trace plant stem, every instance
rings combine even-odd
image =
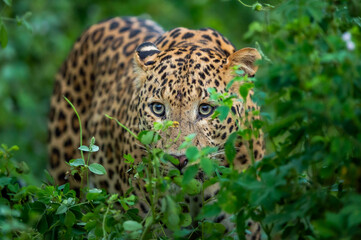
[[[72,108],[74,111],[78,119],[79,123],[79,127],[80,131],[79,136],[80,134],[80,146],[82,146],[82,126],[80,117],[76,109],[72,103],[71,103],[69,99],[64,96],[63,96],[64,98]],[[83,176],[84,178],[83,174],[84,174],[82,171],[80,175],[81,181],[80,197],[79,195],[80,199],[82,199],[83,195],[83,183],[84,185]],[[85,160],[84,155],[82,149],[81,152],[81,157],[85,163]],[[86,169],[86,178],[87,184],[88,182],[88,169]]]
[[[131,134],[135,139],[139,140],[137,135],[124,125],[118,121],[118,120],[114,118],[109,116],[110,115],[105,114],[106,117],[112,120],[115,120],[117,123],[119,125]]]
[[[81,188],[83,188],[83,172],[84,166],[81,166],[80,174],[81,180]],[[82,200],[83,198],[83,189],[80,189],[80,193],[78,194],[80,194],[79,199]]]
[[[86,162],[87,167],[86,172],[86,182],[88,186],[88,190],[90,188],[89,185],[90,184],[88,180],[88,171],[89,173],[88,169],[90,158],[91,152],[89,152],[88,155],[87,164]]]
[[[79,122],[80,134],[80,146],[82,146],[82,129],[81,120],[79,115],[76,109],[72,103],[64,96],[63,96],[66,101],[70,104],[76,114],[77,117]],[[83,156],[83,151],[81,151],[81,156],[85,163],[84,154]]]
[[[102,225],[103,235],[103,239],[106,239],[106,235],[107,235],[105,228],[105,223],[106,217],[109,211],[110,205],[110,203],[107,208],[106,212],[103,217]]]
[[[250,7],[251,8],[253,6],[249,5],[248,5],[244,3],[240,0],[238,0],[240,3],[246,7]]]
[[[149,230],[150,226],[152,226],[154,222],[154,214],[151,219],[151,222],[147,225],[142,234],[141,239],[141,240],[145,239],[146,234]]]

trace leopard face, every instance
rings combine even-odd
[[[161,122],[167,119],[179,122],[179,129],[171,129],[169,137],[174,140],[180,132],[180,139],[168,149],[168,153],[180,159],[185,159],[177,168],[181,170],[186,165],[185,150],[179,148],[183,138],[192,133],[197,134],[193,141],[194,145],[200,148],[207,146],[217,147],[221,152],[227,137],[239,128],[230,115],[223,123],[211,117],[217,106],[215,102],[210,99],[208,89],[213,88],[222,93],[226,92],[226,86],[233,77],[231,67],[235,65],[242,65],[247,74],[253,75],[257,69],[252,63],[261,57],[255,49],[247,48],[230,55],[227,51],[223,51],[216,46],[210,48],[211,44],[205,40],[210,36],[203,32],[211,32],[212,30],[197,31],[185,29],[176,29],[163,35],[164,40],[158,40],[155,44],[147,42],[140,45],[136,52],[136,70],[137,78],[135,82],[137,99],[137,116],[139,120],[139,130],[148,130],[152,128],[154,122]],[[235,102],[232,111],[241,118],[244,114],[245,108],[249,107],[257,108],[251,101],[247,106],[241,102]],[[246,147],[241,141],[238,147],[242,149],[239,153],[240,166],[249,164]],[[167,38],[175,35],[178,32],[180,39],[170,47],[162,44]],[[181,40],[188,35],[192,35],[192,41]],[[262,158],[262,153],[255,155],[256,159]],[[160,142],[158,148],[167,143]],[[227,165],[222,156],[220,160]],[[259,140],[258,145],[262,146]]]
[[[210,146],[217,147],[221,153],[227,137],[239,128],[230,116],[223,122],[210,118],[217,106],[210,98],[208,89],[213,88],[222,93],[226,91],[226,87],[233,77],[232,68],[237,65],[252,77],[258,69],[254,62],[261,57],[256,49],[246,48],[236,51],[235,47],[223,36],[213,29],[192,30],[184,28],[178,28],[165,32],[154,21],[132,18],[114,18],[92,26],[78,39],[56,77],[55,85],[51,103],[49,121],[49,141],[50,171],[58,183],[64,183],[68,169],[67,161],[81,157],[78,151],[80,127],[76,115],[63,98],[64,95],[73,103],[78,110],[83,126],[83,140],[85,144],[93,135],[101,150],[92,156],[91,161],[101,163],[109,174],[90,178],[95,187],[105,188],[110,192],[122,194],[129,189],[129,167],[125,162],[123,156],[130,153],[138,163],[145,153],[139,143],[126,131],[105,117],[105,114],[111,115],[136,133],[145,130],[152,129],[154,122],[161,122],[167,120],[178,121],[179,127],[168,130],[169,138],[175,139],[180,130],[179,140],[166,151],[180,160],[178,167],[168,164],[164,166],[165,170],[173,168],[183,169],[187,167],[187,161],[184,150],[178,149],[184,137],[192,133],[197,133],[192,143],[199,148]],[[247,143],[240,140],[237,144],[237,153],[234,166],[241,170],[251,163]],[[251,92],[246,103],[235,101],[231,111],[242,119],[246,110],[258,109],[257,105],[251,101]],[[264,155],[264,143],[262,134],[253,140],[254,158],[259,161]],[[213,196],[218,190],[217,186],[207,189],[206,198]],[[76,176],[69,180],[74,187],[80,185]],[[219,154],[220,164],[227,166],[224,156]],[[136,185],[134,195],[140,195],[140,185]],[[143,214],[149,210],[141,203],[140,208]],[[193,209],[198,209],[197,200],[187,202],[195,202]],[[237,94],[238,90],[236,85],[231,91]],[[158,143],[158,147],[162,148],[163,140]]]

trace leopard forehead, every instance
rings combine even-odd
[[[145,76],[146,80],[140,85],[142,89],[142,94],[158,99],[164,100],[168,100],[171,104],[176,103],[183,105],[196,101],[206,100],[209,96],[207,89],[211,88],[215,88],[219,91],[224,91],[227,81],[224,72],[228,57],[235,52],[234,46],[223,36],[215,30],[208,28],[198,30],[194,30],[183,28],[177,28],[165,33],[154,42],[154,46],[151,42],[143,44],[138,48],[140,57],[144,59],[144,64],[146,67]],[[156,55],[156,57],[145,58],[149,55]]]
[[[171,104],[179,104],[184,106],[188,103],[198,100],[198,101],[207,100],[209,97],[208,88],[215,88],[219,91],[225,91],[226,82],[224,78],[223,68],[226,61],[226,58],[216,51],[208,48],[203,48],[192,45],[193,46],[180,47],[164,51],[158,55],[151,67],[146,73],[146,80],[143,86],[143,94],[147,94],[156,99],[166,100]]]

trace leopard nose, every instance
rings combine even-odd
[[[180,170],[184,168],[187,165],[188,161],[187,157],[184,155],[176,156],[178,155],[172,155],[173,157],[178,159],[179,160],[179,164],[178,165],[174,165],[173,163],[173,165]]]

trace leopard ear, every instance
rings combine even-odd
[[[139,67],[144,70],[146,70],[150,65],[154,64],[154,61],[159,53],[160,53],[160,51],[153,43],[149,42],[144,42],[137,47],[135,54],[135,59],[138,66]]]
[[[240,70],[241,69],[249,76],[254,76],[258,69],[258,66],[254,64],[257,60],[261,59],[261,56],[258,51],[254,48],[244,48],[235,52],[228,57],[227,62],[227,68],[230,69],[235,66],[240,66]]]

